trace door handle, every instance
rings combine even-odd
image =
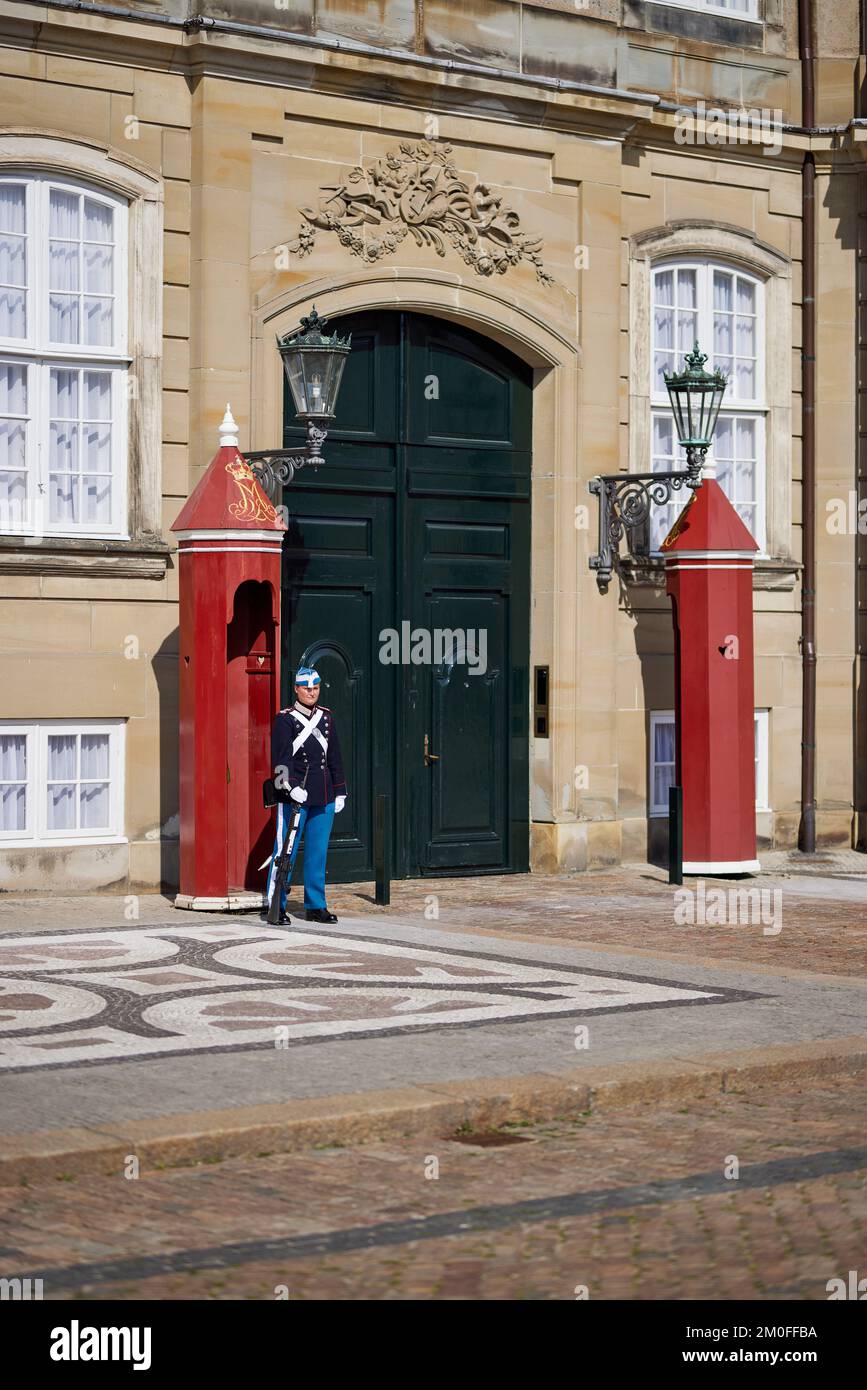
[[[429,737],[427,733],[424,736],[424,756],[425,766],[429,766],[433,763],[439,760],[439,755],[432,754],[429,750]]]

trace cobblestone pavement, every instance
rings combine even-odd
[[[678,891],[659,871],[646,867],[570,876],[527,876],[393,882],[390,908],[372,910],[424,916],[430,895],[435,895],[438,927],[517,932],[529,939],[539,935],[560,941],[701,958],[716,961],[737,960],[749,964],[848,975],[864,975],[867,968],[867,876],[862,880],[820,880],[827,891],[820,897],[817,882],[802,878],[718,881],[725,890],[757,887],[768,893],[780,891],[781,932],[764,936],[761,925],[677,925],[674,915]],[[361,911],[359,899],[366,891],[362,885],[341,885],[330,891],[335,911]],[[696,881],[687,881],[684,887],[696,892]]]
[[[713,881],[725,889],[757,889],[780,893],[781,931],[765,935],[761,924],[678,925],[674,917],[678,890],[667,883],[664,872],[648,864],[573,875],[520,875],[393,881],[389,908],[376,907],[372,884],[330,885],[329,906],[339,914],[370,917],[372,923],[390,917],[418,920],[419,925],[489,931],[533,940],[542,937],[558,941],[703,959],[854,976],[867,974],[867,874],[830,877],[801,875]],[[206,914],[174,911],[169,898],[156,894],[117,896],[107,894],[60,898],[0,895],[0,932],[87,929],[97,926],[140,926],[220,920],[250,920],[253,914]],[[296,894],[294,923],[304,927]],[[684,887],[697,892],[697,880],[688,880]]]
[[[4,1273],[43,1277],[46,1298],[255,1299],[574,1299],[583,1285],[591,1299],[826,1299],[828,1279],[867,1269],[867,1093],[858,1079],[816,1087],[712,1096],[676,1109],[645,1105],[570,1122],[550,1122],[507,1131],[528,1141],[488,1148],[436,1137],[225,1162],[214,1166],[142,1173],[138,1180],[92,1178],[0,1191],[0,1234]],[[737,1180],[724,1176],[735,1158],[740,1165]]]

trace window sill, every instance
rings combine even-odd
[[[26,839],[0,838],[0,852],[4,851],[43,850],[47,848],[65,850],[80,847],[109,846],[129,843],[128,837],[107,833],[91,835],[83,835],[73,838],[63,838],[33,837]]]
[[[163,579],[168,566],[170,548],[164,541],[81,538],[2,536],[0,540],[0,574],[106,578]]]
[[[789,559],[777,559],[769,557],[760,557],[755,560],[753,578],[753,590],[788,591],[794,590],[801,567],[800,562]],[[662,557],[628,555],[619,559],[619,567],[627,584],[636,587],[663,589],[665,585],[665,564]]]

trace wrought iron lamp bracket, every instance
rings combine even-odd
[[[701,472],[706,448],[687,447],[687,470],[662,473],[599,475],[588,483],[589,491],[599,499],[598,553],[589,556],[589,567],[596,572],[597,587],[602,594],[607,592],[624,533],[642,526],[647,523],[652,505],[664,505],[672,500],[673,494],[684,488],[694,490],[701,484]]]
[[[323,462],[322,447],[327,437],[328,429],[310,419],[307,422],[307,444],[303,451],[291,453],[283,449],[273,449],[249,452],[245,454],[252,470],[271,501],[275,502],[280,486],[291,483],[297,471],[310,464],[315,468]]]

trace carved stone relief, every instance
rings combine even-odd
[[[312,251],[319,231],[335,231],[341,244],[370,264],[391,255],[409,234],[420,247],[430,247],[442,258],[449,242],[471,268],[481,276],[505,273],[510,267],[526,261],[534,267],[538,281],[548,286],[555,281],[542,265],[542,238],[521,230],[519,214],[483,183],[467,184],[453,163],[451,146],[439,142],[405,142],[368,166],[355,166],[341,184],[321,188],[318,209],[301,208],[304,221],[297,237],[289,246],[289,252],[303,257]]]

